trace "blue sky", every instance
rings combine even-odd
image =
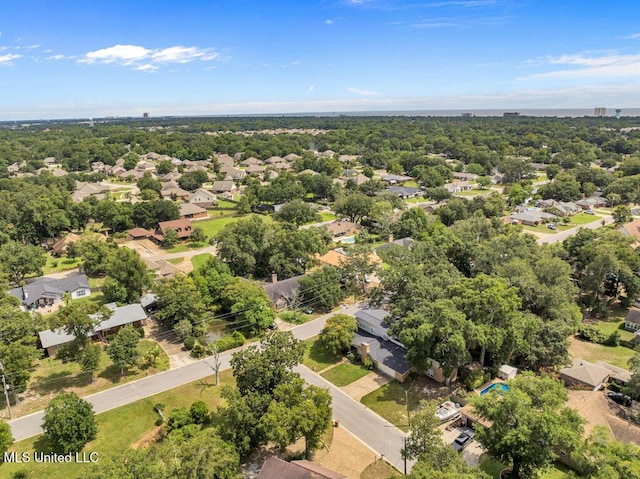
[[[612,1],[570,0],[268,0],[150,1],[0,0],[0,119],[56,118],[142,115],[221,114],[441,109],[518,108],[545,108],[640,107],[640,2],[633,0]]]

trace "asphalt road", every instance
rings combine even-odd
[[[153,375],[84,397],[94,406],[95,413],[101,413],[168,390],[212,375],[214,372],[210,358],[206,358],[200,361],[178,368]],[[44,413],[40,411],[35,413],[9,421],[15,441],[19,441],[42,433],[41,426]],[[330,313],[305,324],[293,328],[292,333],[299,339],[307,339],[316,335],[321,331],[325,324],[327,319],[336,313]],[[230,361],[232,353],[242,348],[220,353],[221,371],[230,368]],[[360,307],[355,305],[345,308],[342,312],[353,315]]]
[[[602,227],[602,220],[604,218],[605,224],[610,224],[614,221],[612,217],[608,215],[600,215],[602,218],[587,224],[580,225],[570,229],[560,232],[553,234],[549,234],[544,237],[537,240],[537,244],[549,244],[554,243],[561,242],[571,236],[575,235],[581,228],[592,229],[596,229]]]

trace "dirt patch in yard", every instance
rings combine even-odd
[[[145,435],[140,439],[130,446],[134,449],[138,449],[145,448],[154,444],[157,443],[160,437],[162,429],[162,426],[157,426],[157,427]]]
[[[349,479],[360,479],[361,473],[372,463],[380,459],[380,456],[363,443],[343,427],[338,427],[334,429],[333,441],[328,453],[317,463],[329,469],[343,474]]]

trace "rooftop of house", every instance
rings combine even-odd
[[[301,278],[305,277],[305,274],[282,280],[277,280],[274,282],[263,284],[263,288],[267,294],[274,303],[281,298],[286,298],[288,299],[295,290],[299,289],[299,282]]]
[[[395,194],[399,194],[403,196],[410,196],[418,194],[422,192],[422,188],[411,187],[395,186],[391,186],[386,190]]]
[[[610,376],[611,372],[609,369],[596,365],[581,359],[575,359],[572,366],[561,369],[560,373],[568,377],[593,387],[597,387],[599,385]]]
[[[74,233],[70,232],[53,244],[51,249],[55,252],[62,253],[68,245],[77,241],[80,240],[80,236]]]
[[[86,289],[90,288],[87,275],[79,273],[72,273],[63,278],[56,278],[44,276],[37,278],[21,287],[11,289],[8,293],[21,300],[22,304],[30,304],[40,298],[57,298],[67,292],[72,292],[82,288]]]
[[[617,229],[624,235],[629,236],[635,239],[636,241],[640,241],[640,218],[622,225]]]
[[[234,189],[235,188],[235,184],[233,181],[229,180],[225,180],[221,181],[214,181],[212,187],[213,191],[230,191]]]
[[[205,213],[207,212],[207,210],[195,204],[186,202],[188,203],[181,203],[179,206],[179,210],[180,216],[195,215]]]
[[[370,357],[374,360],[380,362],[394,371],[404,374],[412,368],[405,359],[406,351],[402,346],[388,340],[384,340],[360,329],[359,328],[354,337],[352,344],[357,347],[364,343],[370,344]]]
[[[381,329],[388,330],[389,326],[385,322],[385,318],[389,316],[389,312],[385,310],[381,309],[364,309],[358,311],[355,315],[356,320],[362,320],[377,327]]]
[[[158,223],[158,228],[163,236],[168,229],[173,229],[177,232],[179,237],[186,237],[190,235],[192,230],[192,226],[189,219],[181,219],[177,220],[161,222]]]
[[[405,248],[410,249],[415,240],[410,237],[405,237],[407,238],[396,239],[378,247],[375,251],[386,249],[392,247],[393,245],[400,246]]]
[[[635,324],[640,324],[640,308],[635,307],[631,307],[629,311],[625,317],[625,322],[627,322]]]
[[[327,226],[328,231],[335,235],[345,234],[345,233],[354,229],[359,230],[363,228],[359,224],[353,223],[349,221],[343,220],[336,220]]]

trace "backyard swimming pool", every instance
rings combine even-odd
[[[499,392],[509,391],[509,386],[506,384],[502,382],[497,382],[499,383],[494,383],[492,384],[480,391],[479,395],[483,395],[488,393],[497,388]]]

